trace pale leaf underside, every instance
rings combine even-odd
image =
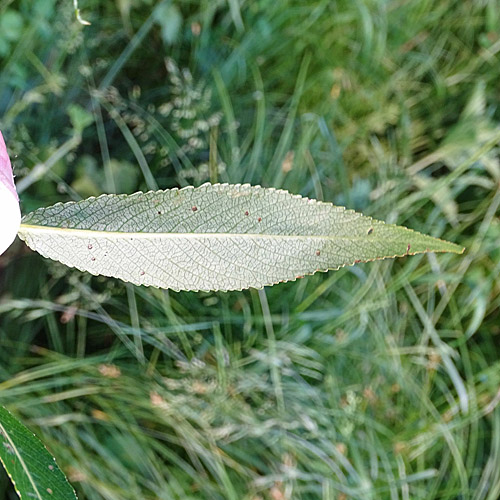
[[[427,252],[460,252],[464,250],[454,244],[376,220],[331,204],[300,197],[283,191],[247,185],[205,185],[198,187],[125,195],[106,195],[77,202],[71,202],[37,210],[24,217],[19,236],[32,248],[44,256],[93,274],[116,277],[135,284],[180,290],[238,290],[250,287],[258,288],[310,274],[370,260]]]

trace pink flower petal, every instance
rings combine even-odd
[[[0,133],[0,255],[9,247],[14,240],[20,227],[21,217],[18,195],[15,188],[11,164],[1,132]]]
[[[4,140],[1,131],[0,133],[0,184],[2,184],[14,195],[16,200],[18,200],[17,192],[15,188],[13,174],[11,165]]]

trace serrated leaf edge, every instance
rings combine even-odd
[[[410,233],[423,234],[412,229],[394,224],[387,224],[383,221],[378,220],[342,206],[334,205],[333,203],[316,200],[297,194],[293,194],[286,190],[274,188],[267,188],[259,185],[219,183],[213,184],[207,182],[197,187],[191,186],[180,188],[172,188],[165,190],[152,190],[145,192],[139,191],[132,194],[103,194],[97,197],[90,197],[80,201],[60,202],[48,207],[38,209],[26,215],[23,219],[32,213],[59,206],[66,206],[91,201],[95,201],[107,197],[131,198],[147,194],[162,193],[166,191],[190,191],[210,187],[221,187],[248,188],[255,191],[262,190],[283,194],[312,203],[326,205],[339,209],[348,214],[357,213],[368,219],[383,224],[388,227],[403,228]],[[441,250],[429,250],[390,255],[369,259],[356,259],[351,263],[347,263],[339,266],[307,272],[292,279],[287,279],[268,282],[259,287],[234,288],[225,290],[215,289],[192,289],[188,290],[173,288],[167,289],[178,292],[183,291],[202,292],[219,291],[227,292],[244,290],[250,288],[261,289],[267,286],[272,286],[280,283],[293,282],[305,276],[311,276],[318,272],[325,272],[338,270],[345,267],[349,267],[359,263],[364,263],[428,253],[444,253],[451,252],[462,255],[466,248],[436,237],[432,237],[438,242],[453,245],[457,249]],[[184,238],[189,235],[197,237],[201,234],[205,237],[212,235],[222,237],[228,234],[232,236],[249,236],[256,237],[271,236],[266,234],[254,233],[151,233],[110,232],[74,229],[45,226],[32,226],[28,224],[21,224],[20,234],[23,228],[29,227],[38,230],[52,230],[56,229],[68,231],[79,231],[84,232],[123,235],[124,239],[133,235],[147,235],[148,238],[156,234],[163,237],[167,235],[177,235]],[[127,281],[102,273],[95,273],[77,266],[66,266],[97,276],[104,276],[119,279],[127,283]],[[314,236],[291,235],[294,237],[315,238],[320,236]],[[154,285],[142,284],[142,286],[160,289],[161,287]],[[290,237],[290,235],[271,235],[275,237]],[[353,239],[345,237],[342,239]]]

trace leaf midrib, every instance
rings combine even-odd
[[[295,239],[318,239],[322,240],[327,239],[352,240],[364,240],[366,236],[314,235],[284,234],[254,233],[243,233],[221,232],[219,233],[209,232],[132,232],[83,229],[66,228],[21,224],[19,233],[32,233],[53,232],[72,233],[78,235],[92,237],[103,237],[145,239],[170,237],[179,239],[190,238],[211,237],[215,238],[238,237],[256,239],[260,238]]]

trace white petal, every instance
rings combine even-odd
[[[4,253],[7,248],[11,245],[15,238],[20,227],[21,220],[21,216],[19,203],[13,194],[4,184],[0,182],[0,254]]]

